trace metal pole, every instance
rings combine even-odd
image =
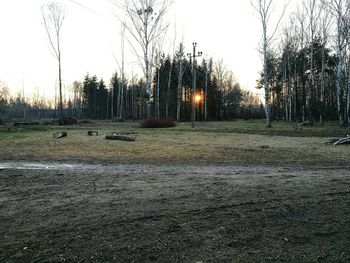
[[[196,57],[198,57],[202,56],[202,52],[198,52],[198,54],[196,54],[196,48],[197,44],[195,41],[193,44],[193,54],[189,53],[187,54],[190,58],[190,62],[192,59],[192,68],[193,82],[192,103],[192,115],[191,113],[192,128],[195,128],[195,121],[196,117],[195,106],[196,100],[195,102],[196,92]]]
[[[206,67],[205,78],[205,86],[204,101],[204,118],[206,122],[207,120],[207,97],[208,81],[208,70]]]
[[[192,102],[192,128],[195,128],[196,115],[195,106],[196,87],[196,49],[197,43],[193,43],[193,61],[192,65],[193,83]]]

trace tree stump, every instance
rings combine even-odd
[[[53,134],[53,138],[55,139],[59,139],[62,138],[67,137],[67,132],[65,131],[61,131],[63,132],[58,132]]]
[[[98,136],[99,133],[96,131],[88,131],[88,136]]]

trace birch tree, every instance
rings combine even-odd
[[[347,92],[346,100],[346,104],[345,111],[346,109],[345,118],[348,125],[350,122],[350,58],[348,55],[348,70],[347,68],[348,74],[347,85],[347,89],[346,94]],[[347,10],[345,19],[346,23],[345,25],[346,29],[345,31],[346,35],[346,43],[348,51],[349,53],[350,51],[350,1],[347,1],[347,5],[346,6]]]
[[[322,64],[321,73],[320,94],[320,124],[323,125],[324,123],[324,106],[325,98],[326,68],[326,48],[328,44],[329,40],[331,25],[331,17],[329,12],[324,8],[324,4],[322,3],[319,8],[320,8],[320,15],[319,19],[320,27],[320,32],[322,48],[321,55]]]
[[[123,110],[124,104],[123,106],[124,96],[124,92],[125,74],[125,28],[126,28],[124,24],[122,25],[121,34],[121,64],[120,68],[121,76],[121,83],[118,96],[119,112],[119,120],[122,120],[123,118]]]
[[[57,2],[52,2],[42,7],[42,15],[43,21],[48,38],[52,53],[57,60],[58,64],[58,72],[59,94],[59,113],[60,123],[63,124],[63,108],[62,85],[62,66],[61,43],[61,34],[62,28],[65,18],[65,9],[63,5]]]
[[[301,110],[301,120],[302,122],[306,121],[307,117],[307,97],[306,82],[307,80],[304,73],[305,73],[306,69],[307,51],[307,37],[308,33],[307,30],[308,28],[306,23],[307,19],[307,16],[304,9],[298,7],[296,15],[296,20],[297,18],[299,28],[298,32],[299,38],[299,47],[301,58],[300,66],[298,70],[299,72],[300,83],[302,91],[301,92],[301,98],[302,96],[301,105],[302,105]]]
[[[181,41],[179,48],[179,49],[176,55],[178,63],[178,77],[177,96],[177,122],[180,122],[181,111],[182,93],[182,83],[184,72],[183,63],[184,65],[184,46],[182,42]]]
[[[349,9],[347,3],[343,0],[322,0],[323,3],[328,10],[333,15],[335,24],[336,32],[335,42],[337,58],[336,86],[337,110],[339,120],[341,126],[345,126],[342,95],[344,91],[343,82],[344,84],[344,71],[346,44],[346,39],[348,32],[348,23]]]
[[[168,76],[167,89],[166,97],[165,114],[167,120],[169,116],[169,109],[170,91],[171,83],[173,67],[174,64],[173,61],[175,57],[175,53],[176,37],[176,27],[175,30],[175,34],[172,45],[172,53],[170,57],[170,67]]]
[[[154,61],[154,65],[156,69],[156,74],[157,80],[155,84],[154,98],[155,100],[155,116],[158,120],[160,117],[160,71],[162,56],[160,49],[157,49]]]
[[[290,60],[292,49],[292,40],[293,36],[291,34],[293,25],[292,22],[290,26],[285,28],[283,33],[284,37],[282,40],[282,46],[283,62],[282,60],[283,66],[283,81],[285,101],[285,119],[286,121],[291,122],[292,113],[292,94],[290,84],[288,80],[287,79],[287,75],[289,78],[291,69],[291,64]]]
[[[312,96],[312,93],[315,87],[314,65],[314,44],[316,35],[317,25],[319,14],[320,16],[319,10],[317,7],[318,0],[309,0],[306,2],[304,2],[304,7],[309,21],[309,33],[310,55],[309,53],[310,61],[309,65],[310,75],[310,86],[308,90],[309,95],[308,116],[309,120],[312,116],[310,101]]]
[[[111,0],[116,6],[123,9],[125,16],[124,24],[125,24],[127,30],[136,44],[130,41],[131,47],[136,55],[143,70],[144,76],[146,83],[146,92],[149,101],[151,93],[152,70],[154,55],[156,40],[165,32],[169,25],[165,21],[165,17],[171,3],[171,0]]]
[[[269,77],[268,58],[272,43],[274,37],[279,28],[280,24],[285,12],[287,6],[288,5],[284,4],[283,12],[277,21],[275,25],[271,25],[271,17],[274,11],[274,0],[251,0],[251,4],[255,10],[259,18],[262,28],[262,45],[261,52],[263,56],[263,60],[264,84],[263,83],[265,94],[265,107],[266,121],[267,127],[272,127],[271,123],[270,108],[270,96]]]
[[[225,84],[228,74],[228,72],[224,64],[222,59],[221,59],[215,64],[214,71],[214,76],[216,77],[219,89],[221,92],[221,94],[219,106],[219,114],[218,114],[220,119],[223,119],[224,113],[223,108],[224,110],[224,102],[226,91],[226,82]]]

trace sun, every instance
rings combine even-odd
[[[195,102],[198,103],[202,100],[202,98],[198,93],[195,97]]]

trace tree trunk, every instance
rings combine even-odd
[[[350,109],[350,65],[348,71],[349,71],[348,76],[347,90],[347,94],[346,111],[346,121],[348,125],[350,121],[349,117]]]
[[[325,44],[324,42],[322,49],[322,67],[321,72],[322,70],[321,77],[321,83],[320,100],[320,123],[323,127],[324,123],[324,101],[325,83]]]
[[[169,74],[168,76],[167,91],[166,95],[165,116],[167,120],[169,116],[169,105],[170,93],[169,95],[170,91],[171,83],[172,74],[173,64],[171,60],[170,62],[171,64]]]
[[[150,67],[150,63],[148,57],[148,46],[146,47],[145,58],[145,66],[146,84],[146,95],[147,99],[146,104],[146,113],[148,119],[150,116],[150,104],[151,86],[151,78]]]
[[[119,120],[122,120],[123,118],[123,109],[124,105],[123,107],[124,97],[124,82],[122,77],[122,82],[120,90],[121,90],[120,93],[120,107],[119,116]]]
[[[160,117],[160,70],[158,67],[157,72],[157,81],[155,98],[156,100],[156,118],[159,119]]]
[[[115,119],[114,118],[114,86],[112,86],[111,91],[111,120]]]
[[[108,120],[109,110],[110,96],[110,92],[108,92],[107,95],[107,105],[106,116],[106,120]]]
[[[263,49],[264,55],[264,80],[265,100],[265,104],[266,124],[269,129],[270,128],[272,127],[271,123],[270,108],[270,104],[269,99],[270,95],[269,88],[268,69],[268,56],[267,29],[265,25],[264,28],[264,33],[263,31],[264,37]]]
[[[207,121],[207,98],[208,82],[208,71],[206,68],[205,77],[205,85],[204,100],[204,120]]]
[[[336,87],[337,108],[337,111],[341,127],[342,126],[344,126],[344,122],[342,110],[341,92],[342,90],[341,85],[343,73],[342,70],[343,70],[344,58],[343,50],[340,50],[339,55],[338,63],[337,68]]]
[[[63,104],[62,87],[62,76],[61,63],[61,59],[60,50],[59,53],[58,59],[59,69],[59,111],[60,115],[59,120],[60,118],[60,124],[63,125]]]
[[[179,60],[179,63],[178,83],[177,94],[177,122],[180,122],[181,106],[182,95],[181,93],[182,87],[183,69],[183,62],[181,57]]]

